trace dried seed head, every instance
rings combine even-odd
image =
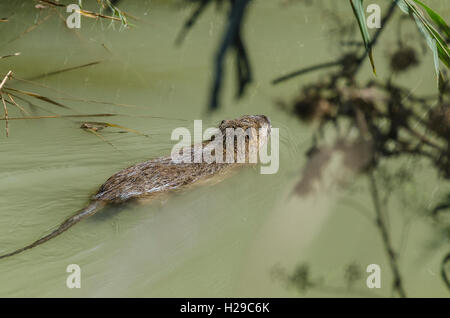
[[[396,72],[400,72],[405,71],[409,68],[418,65],[419,63],[415,49],[411,47],[402,47],[392,54],[390,62],[390,66],[393,71]]]
[[[306,121],[319,120],[323,118],[328,116],[332,116],[334,112],[334,108],[332,103],[331,103],[325,98],[316,93],[313,93],[300,96],[294,100],[294,104],[293,111],[301,120]]]
[[[430,129],[437,133],[439,135],[446,138],[450,138],[450,104],[443,104],[438,106],[431,110],[429,114],[430,124]]]

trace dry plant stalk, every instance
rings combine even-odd
[[[10,70],[3,79],[1,83],[0,84],[0,96],[4,108],[6,128],[6,137],[9,137],[9,128],[8,113],[6,104],[2,94],[3,93],[2,91],[3,87],[7,81],[12,75],[12,71]]]
[[[8,113],[5,101],[3,97],[4,96],[0,94],[0,97],[2,101],[4,108],[5,115],[6,131],[6,137],[9,137],[9,132],[8,117]]]
[[[12,73],[12,71],[10,70],[3,79],[1,83],[0,84],[0,92],[1,92],[3,87],[8,79],[11,77]]]
[[[86,17],[91,18],[101,18],[108,19],[116,21],[122,21],[120,18],[112,16],[104,15],[103,14],[90,11],[81,9],[79,10],[77,10],[77,12]],[[66,5],[58,3],[48,0],[41,0],[39,1],[55,7],[66,7]]]
[[[0,59],[11,57],[20,55],[21,54],[20,52],[16,52],[16,53],[4,55],[5,56],[0,56]]]
[[[15,101],[11,95],[12,94],[7,93],[8,96],[10,100],[23,114],[30,115],[28,111],[27,111]]]

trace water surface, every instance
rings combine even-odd
[[[276,175],[260,175],[258,169],[248,168],[213,187],[201,187],[172,196],[164,203],[108,208],[44,245],[0,262],[0,296],[15,297],[90,297],[121,296],[148,297],[215,297],[242,296],[265,297],[334,296],[367,296],[364,279],[357,284],[363,292],[346,291],[343,275],[346,266],[353,261],[363,267],[375,262],[383,267],[382,288],[373,295],[390,296],[391,275],[378,232],[370,218],[373,214],[365,178],[351,178],[349,191],[326,191],[305,199],[290,195],[300,176],[313,129],[275,107],[275,99],[291,99],[300,87],[324,74],[313,74],[275,87],[269,83],[274,77],[296,69],[336,58],[343,48],[337,46],[329,31],[334,28],[318,6],[304,6],[295,2],[283,8],[278,1],[254,1],[248,16],[245,35],[256,79],[243,100],[234,100],[234,59],[228,59],[222,108],[210,115],[205,113],[211,74],[212,59],[224,24],[223,12],[210,8],[190,32],[182,46],[175,48],[174,39],[192,9],[176,2],[146,1],[141,4],[123,0],[122,9],[139,18],[136,28],[120,32],[105,21],[96,23],[84,18],[77,34],[67,28],[54,16],[34,30],[16,39],[36,18],[35,10],[27,4],[18,2],[0,4],[3,17],[15,12],[9,23],[0,25],[1,41],[12,41],[1,48],[1,55],[21,51],[20,57],[0,60],[0,74],[12,69],[16,77],[24,79],[63,68],[98,61],[98,65],[35,80],[60,92],[14,81],[14,87],[59,97],[65,92],[80,98],[136,105],[131,107],[64,101],[73,111],[35,102],[50,112],[21,103],[34,115],[80,113],[116,113],[120,116],[91,119],[114,123],[146,133],[146,137],[112,128],[105,129],[102,134],[111,144],[79,128],[82,119],[51,119],[10,121],[10,136],[6,140],[1,121],[0,154],[0,252],[4,253],[22,246],[49,232],[67,217],[85,205],[89,198],[110,175],[132,164],[169,153],[174,143],[169,137],[175,127],[193,128],[193,119],[203,119],[205,127],[215,126],[223,119],[248,114],[266,114],[280,131],[280,169]],[[425,162],[415,176],[418,181],[404,190],[410,206],[396,196],[391,205],[393,215],[390,226],[394,233],[404,233],[403,228],[408,223],[408,241],[401,249],[400,264],[409,294],[413,296],[449,296],[439,276],[439,265],[443,250],[426,250],[433,233],[431,225],[411,208],[434,203],[450,187],[439,180]],[[270,275],[275,265],[290,271],[302,262],[310,263],[313,276],[322,278],[332,291],[315,290],[302,294]],[[431,57],[429,53],[414,74],[401,76],[404,85],[427,95],[436,91]],[[375,53],[379,76],[387,78],[386,56],[394,40],[395,29],[387,31]],[[80,265],[82,272],[82,289],[68,289],[66,267],[73,263]],[[344,19],[352,17],[347,2],[322,1],[322,6],[331,8]],[[445,1],[435,1],[433,7],[445,16],[449,11]],[[399,249],[403,236],[393,234],[394,245]],[[404,32],[415,33],[414,25],[407,24]],[[369,65],[365,63],[363,76],[371,76]],[[416,168],[409,159],[398,164]],[[22,115],[10,107],[10,117]]]

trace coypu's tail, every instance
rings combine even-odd
[[[24,251],[35,247],[42,244],[55,237],[61,234],[77,223],[83,219],[92,215],[97,212],[107,204],[103,201],[94,201],[85,208],[81,210],[74,215],[67,219],[62,223],[60,224],[58,228],[49,234],[26,246],[9,253],[2,255],[0,255],[0,259],[15,255],[20,253]]]

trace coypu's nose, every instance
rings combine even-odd
[[[268,117],[265,115],[258,115],[261,117],[264,119],[265,119],[269,126],[270,129],[271,126],[271,122],[269,118],[270,117]]]

